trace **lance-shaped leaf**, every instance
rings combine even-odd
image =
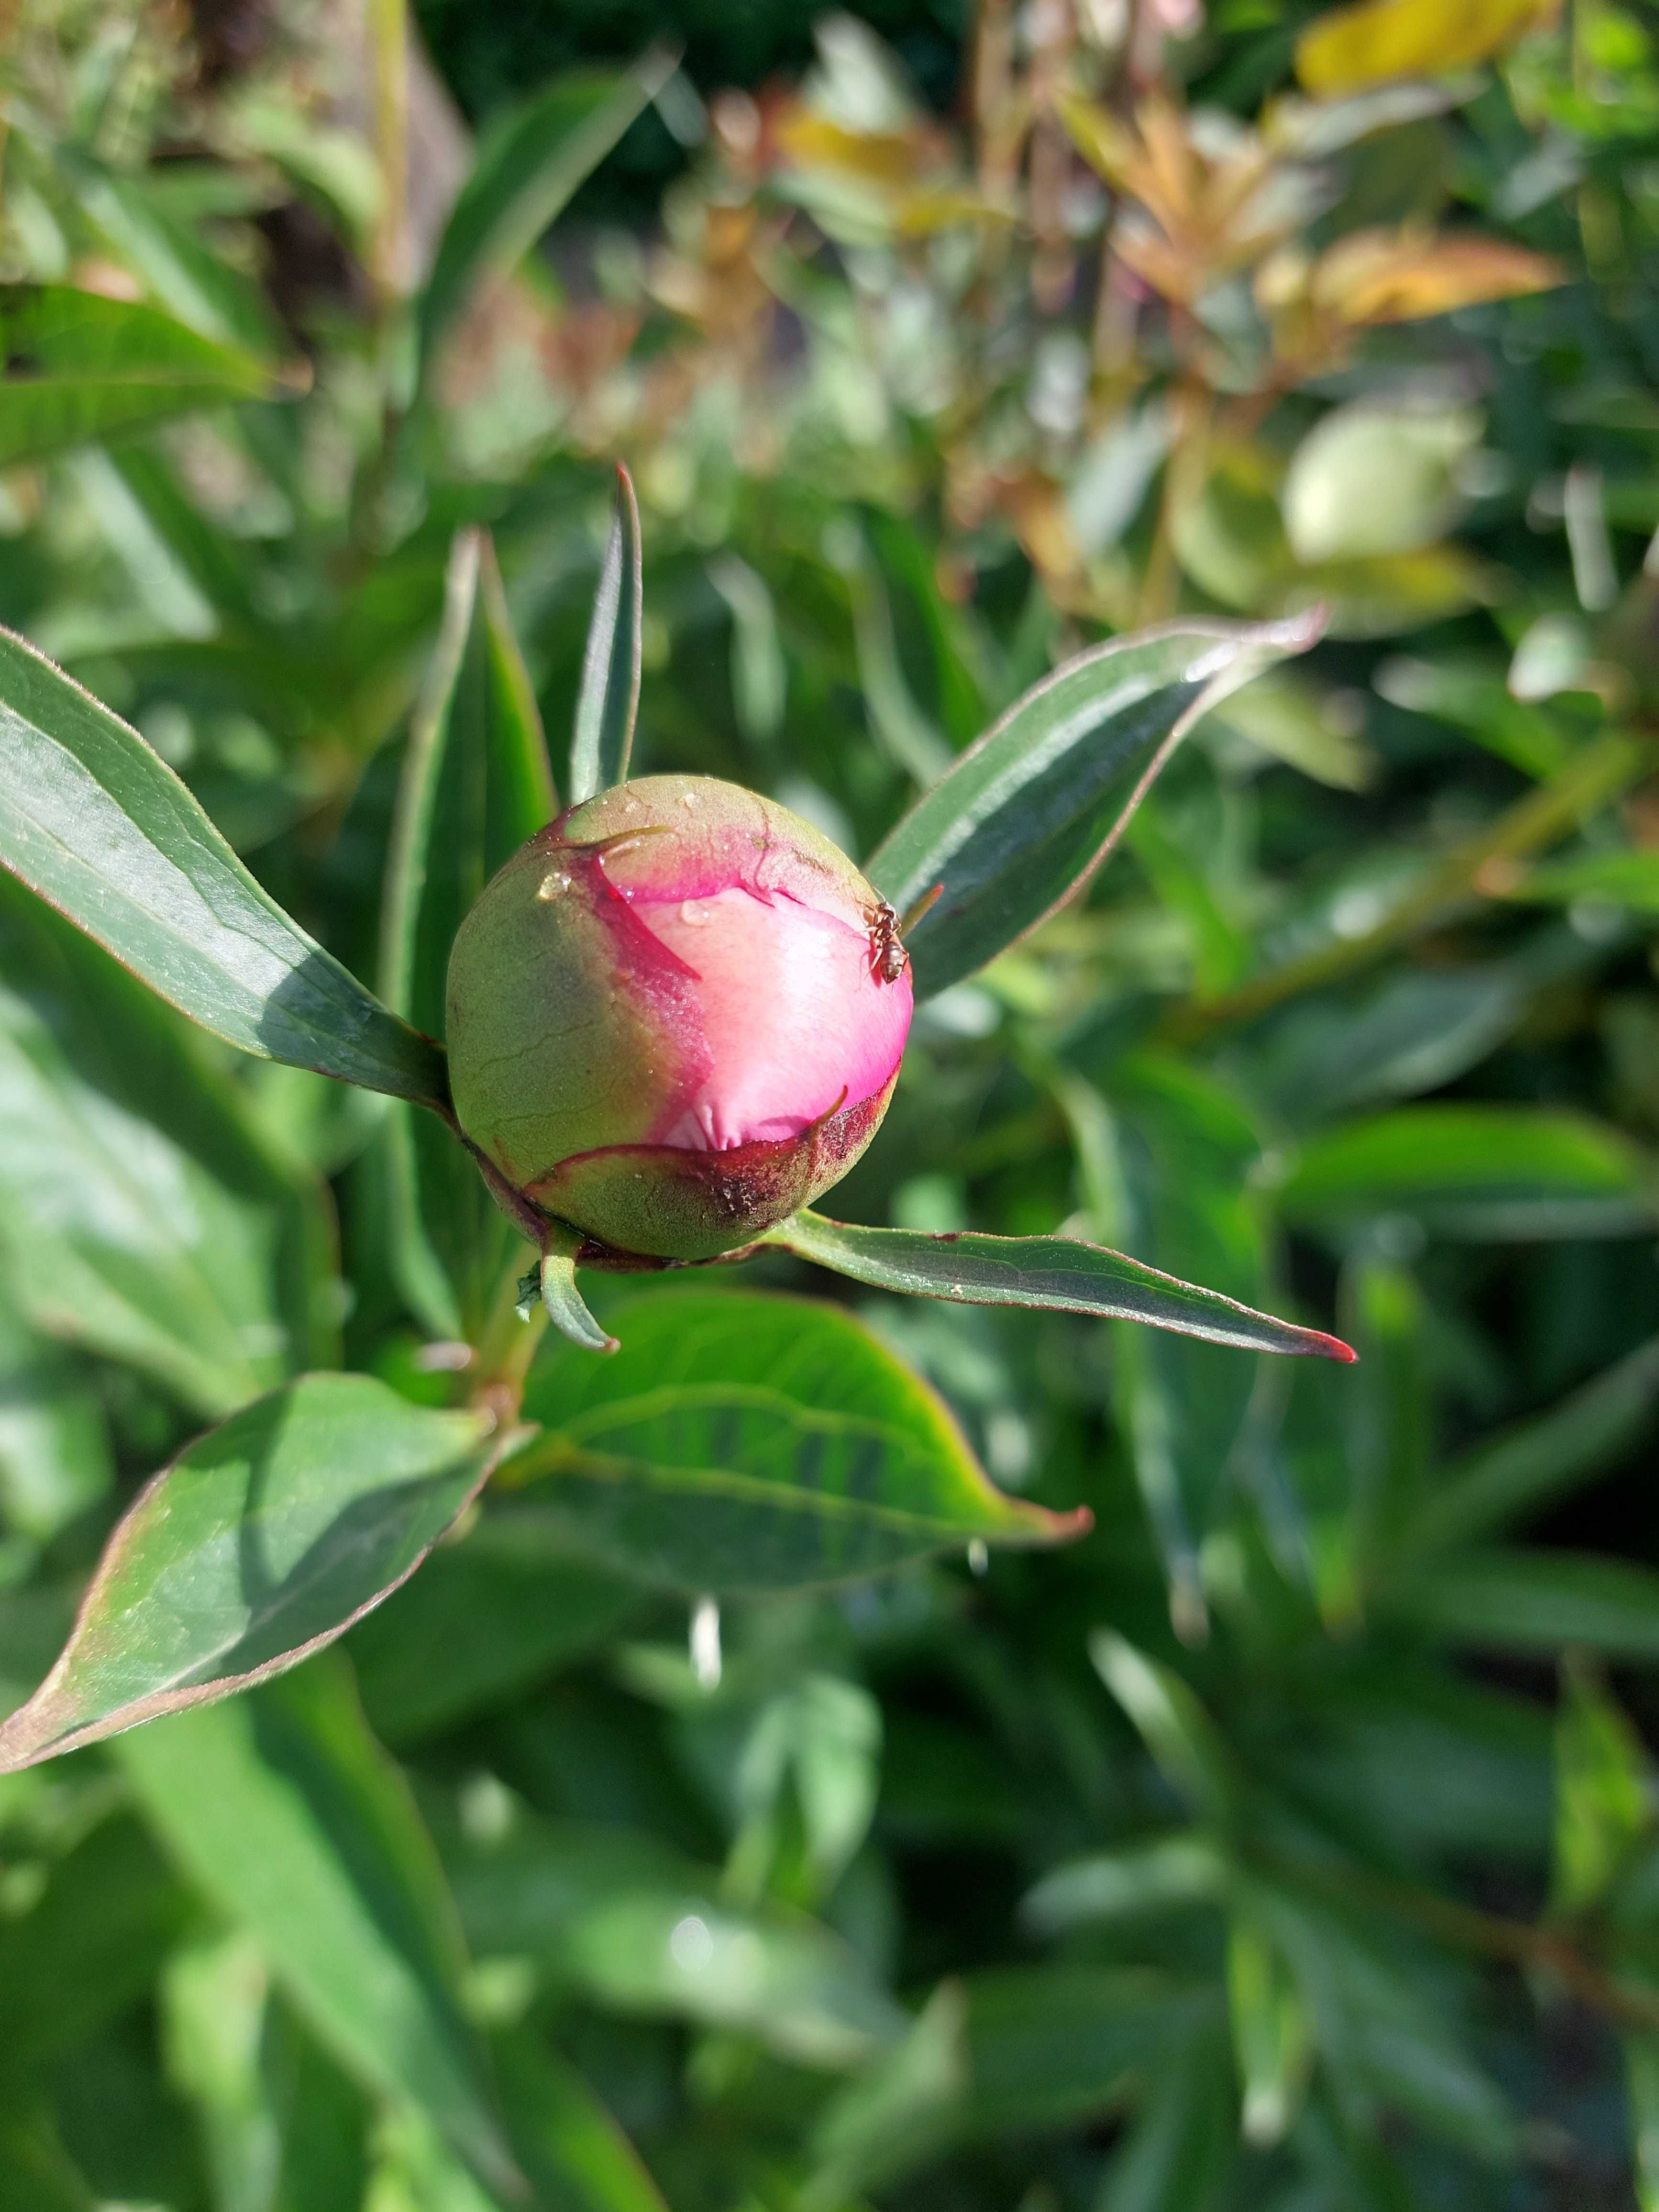
[[[518,647],[493,551],[483,533],[465,530],[454,541],[448,570],[444,623],[410,734],[385,888],[380,982],[386,1004],[426,1034],[442,1034],[448,952],[462,919],[498,867],[556,813],[556,798],[532,690]],[[480,1326],[517,1241],[465,1152],[430,1115],[398,1109],[392,1133],[393,1249],[401,1289],[429,1328],[447,1337],[464,1336]]]
[[[1263,1314],[1218,1293],[1190,1285],[1116,1251],[1060,1237],[1010,1237],[975,1232],[930,1233],[839,1224],[804,1209],[761,1239],[878,1290],[969,1304],[1055,1310],[1136,1322],[1241,1349],[1353,1360],[1352,1349],[1333,1336]]]
[[[489,1466],[489,1415],[415,1408],[371,1376],[317,1374],[262,1398],[194,1443],[145,1487],[114,1532],[89,1586],[68,1644],[36,1694],[0,1728],[0,1771],[11,1771],[124,1730],[156,1715],[207,1702],[286,1668],[335,1638],[406,1578],[480,1486]]]
[[[123,1741],[118,1757],[150,1825],[193,1885],[218,1912],[255,1936],[274,1975],[322,2043],[369,2094],[416,2105],[501,2205],[529,2202],[495,2108],[486,2063],[462,2009],[465,1949],[440,1863],[403,1779],[372,1738],[343,1665],[328,1661],[216,1710],[178,1714]]]
[[[544,1432],[501,1467],[501,1487],[522,1494],[511,1510],[544,1524],[550,1537],[658,1584],[698,1595],[845,1582],[972,1541],[1028,1545],[1062,1540],[1089,1526],[1087,1510],[1065,1516],[1000,1495],[986,1479],[945,1404],[851,1316],[827,1305],[733,1291],[660,1290],[607,1313],[623,1348],[601,1363],[575,1346],[551,1343],[532,1371],[524,1406]]]
[[[582,72],[564,75],[501,124],[487,137],[449,217],[418,312],[420,369],[423,383],[434,367],[438,349],[482,283],[511,271],[664,83],[676,64],[667,52],[654,49],[627,73]]]
[[[10,1297],[36,1329],[139,1368],[206,1419],[218,1419],[303,1367],[331,1365],[337,1358],[333,1239],[319,1184],[271,1151],[237,1091],[209,1064],[189,1026],[88,939],[10,878],[0,875],[0,1243]]]
[[[625,467],[619,466],[611,528],[599,579],[586,642],[573,732],[571,766],[572,804],[577,804],[626,780],[640,693],[641,659],[642,574],[640,520],[632,481]]]
[[[0,861],[191,1019],[240,1049],[444,1109],[447,1086],[441,1048],[390,1012],[267,895],[221,836],[194,796],[141,736],[21,639],[0,630]]]
[[[986,964],[1074,895],[1112,849],[1139,801],[1179,741],[1204,714],[1258,672],[1316,641],[1319,617],[1258,625],[1188,621],[1109,642],[1077,657],[1031,689],[919,801],[875,853],[866,871],[876,887],[902,916],[937,893],[907,936],[919,996],[935,994]]]
[[[0,466],[36,459],[143,428],[207,407],[276,395],[282,385],[267,363],[235,346],[204,337],[152,307],[59,286],[0,288],[0,347],[3,348],[5,374],[0,381]]]

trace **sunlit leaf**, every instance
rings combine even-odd
[[[140,736],[19,638],[0,631],[0,861],[193,1021],[243,1050],[423,1103],[442,1104],[447,1091],[441,1048],[387,1011],[264,892],[222,838],[189,790]]]
[[[870,879],[902,916],[937,890],[939,895],[906,935],[920,997],[936,993],[984,965],[1074,895],[1110,852],[1138,800],[1182,736],[1200,716],[1260,671],[1315,642],[1319,624],[1305,618],[1290,624],[1255,627],[1193,623],[1108,643],[1079,657],[1034,687],[928,791],[891,833],[868,863]]]
[[[152,307],[58,286],[0,289],[0,337],[7,372],[0,384],[0,466],[40,458],[212,406],[276,396],[279,380],[268,365],[253,355],[198,333]]]
[[[1554,0],[1359,0],[1359,3],[1328,11],[1301,33],[1294,50],[1297,75],[1305,90],[1322,98],[1346,95],[1398,79],[1443,74],[1487,60],[1554,14]]]
[[[217,1698],[289,1666],[332,1639],[409,1575],[477,1489],[487,1469],[490,1417],[415,1408],[367,1376],[312,1376],[251,1406],[191,1445],[144,1489],[119,1525],[89,1587],[70,1643],[36,1695],[0,1728],[0,1771],[9,1771],[130,1728],[146,1719]]]
[[[876,1288],[908,1295],[949,1299],[971,1304],[1015,1305],[1091,1314],[1148,1324],[1241,1348],[1347,1359],[1352,1354],[1334,1338],[1255,1311],[1217,1293],[1180,1281],[1126,1255],[1068,1237],[1007,1237],[970,1232],[938,1234],[843,1224],[804,1210],[762,1240]]]
[[[1309,296],[1317,307],[1354,325],[1406,322],[1443,314],[1464,307],[1553,289],[1566,280],[1559,263],[1506,240],[1474,234],[1419,235],[1375,228],[1352,232],[1327,249],[1316,263],[1309,278]]]
[[[733,1291],[651,1292],[606,1313],[623,1348],[604,1363],[559,1344],[548,1347],[532,1372],[524,1411],[544,1432],[502,1465],[500,1486],[521,1496],[521,1508],[600,1559],[643,1578],[694,1594],[834,1583],[972,1542],[1042,1544],[1077,1534],[1087,1521],[1000,1496],[985,1478],[945,1405],[848,1313],[825,1305]]]
[[[626,468],[619,468],[611,526],[599,577],[585,653],[573,731],[570,775],[572,804],[578,804],[626,780],[638,707],[641,665],[642,584],[641,525],[634,487]]]

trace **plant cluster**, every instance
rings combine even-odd
[[[1423,2212],[1659,2202],[1659,1555],[1644,1480],[1659,1416],[1659,48],[1633,9],[1542,0],[978,0],[949,120],[860,21],[827,15],[801,81],[702,94],[667,51],[553,80],[469,143],[392,0],[349,11],[21,0],[3,58],[0,645],[0,2212]],[[647,108],[685,151],[656,227],[641,236],[565,213]]]

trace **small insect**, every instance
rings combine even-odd
[[[892,984],[904,973],[908,957],[898,934],[898,918],[893,907],[884,900],[867,911],[872,972],[882,981]]]

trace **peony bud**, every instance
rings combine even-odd
[[[465,1133],[536,1207],[618,1253],[686,1261],[708,1259],[745,1243],[838,1182],[869,1144],[890,1099],[912,1015],[912,980],[890,915],[860,872],[818,830],[778,805],[721,781],[665,775],[627,783],[576,806],[529,841],[487,886],[456,937],[448,972],[448,1044],[455,1110]]]

